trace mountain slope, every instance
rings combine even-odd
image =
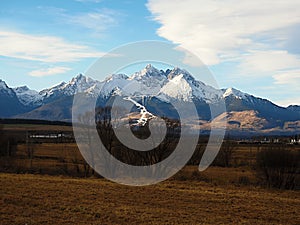
[[[27,111],[27,109],[19,100],[16,94],[13,89],[9,88],[5,82],[1,80],[0,81],[0,117],[8,117],[16,115]]]
[[[228,111],[219,118],[227,118],[229,121],[228,126],[234,129],[250,129],[254,130],[273,129],[298,129],[297,125],[300,120],[300,106],[280,107],[265,99],[259,98],[240,91],[234,88],[222,89],[217,89],[197,80],[189,73],[185,70],[178,68],[164,70],[159,70],[149,64],[144,69],[129,76],[122,74],[112,74],[102,81],[97,81],[80,74],[73,78],[68,82],[63,82],[50,88],[45,89],[39,92],[30,90],[25,86],[17,88],[11,89],[2,81],[0,83],[0,99],[3,98],[0,117],[15,117],[35,119],[56,120],[71,120],[72,99],[75,94],[81,93],[85,95],[87,101],[98,96],[98,101],[97,106],[104,106],[110,97],[117,95],[129,98],[144,107],[146,111],[155,116],[165,116],[177,119],[178,114],[170,102],[177,101],[186,104],[193,102],[196,106],[199,115],[199,119],[208,122],[212,119],[210,111],[210,104],[216,107],[224,100]]]
[[[56,100],[35,109],[29,112],[16,116],[17,118],[28,119],[39,119],[55,121],[66,121],[71,122],[72,114],[72,113],[73,96],[64,96]]]
[[[27,86],[20,86],[22,87],[13,88],[13,90],[17,96],[19,100],[22,104],[26,106],[30,106],[34,108],[36,106],[40,106],[42,103],[42,97],[38,92],[34,90],[30,90]]]

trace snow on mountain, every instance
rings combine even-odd
[[[166,99],[171,98],[178,99],[184,101],[191,101],[195,98],[201,99],[208,103],[215,102],[221,98],[223,92],[210,86],[206,85],[202,82],[195,80],[193,76],[186,71],[178,68],[174,68],[168,75],[169,82],[164,85],[161,90],[159,94],[159,98]]]
[[[122,74],[112,74],[102,81],[98,81],[80,74],[73,78],[68,82],[63,82],[50,88],[45,89],[39,92],[32,90],[25,86],[12,89],[8,87],[4,81],[0,80],[0,117],[10,117],[15,116],[21,118],[59,120],[71,120],[71,111],[73,100],[72,96],[78,93],[85,93],[89,96],[95,97],[100,96],[103,98],[98,104],[105,104],[106,100],[111,96],[120,96],[126,101],[130,101],[137,107],[137,114],[132,114],[134,121],[139,125],[143,125],[155,115],[168,115],[176,117],[168,103],[174,100],[189,102],[195,101],[201,119],[206,120],[210,120],[210,113],[206,103],[219,103],[224,99],[228,112],[236,112],[235,117],[240,121],[232,123],[234,127],[250,118],[253,124],[261,123],[266,120],[268,122],[263,124],[264,128],[282,127],[287,121],[292,123],[299,121],[300,106],[280,107],[265,99],[258,98],[233,88],[223,89],[217,89],[197,80],[187,71],[179,68],[169,69],[165,71],[157,69],[149,64],[144,69],[129,76]],[[259,120],[254,116],[245,118],[242,112],[251,110],[256,113]]]
[[[240,91],[236,89],[231,87],[232,88],[225,89],[224,91],[223,98],[225,98],[229,96],[232,96],[238,99],[244,99],[249,96],[249,95]]]
[[[26,111],[26,107],[21,103],[13,89],[7,86],[7,85],[4,81],[0,79],[0,118],[7,118],[20,113],[24,113]]]
[[[48,97],[57,94],[62,94],[68,96],[74,95],[77,93],[85,92],[91,88],[91,87],[95,86],[100,82],[92,79],[81,74],[80,74],[75,77],[69,82],[67,83],[63,82],[51,88],[42,90],[40,93],[43,97]]]
[[[39,92],[39,96],[40,95],[44,98],[51,96],[56,93],[63,89],[63,88],[66,84],[65,82],[61,82],[60,84],[54,86],[43,90]]]
[[[144,69],[129,76],[122,74],[112,74],[102,81],[98,81],[80,74],[73,78],[68,82],[63,82],[50,88],[45,89],[39,92],[32,90],[25,86],[16,88],[13,90],[16,94],[22,104],[27,105],[32,105],[37,106],[45,104],[63,96],[71,96],[80,93],[84,93],[94,97],[101,95],[104,97],[108,97],[111,95],[121,95],[134,97],[143,96],[155,96],[164,101],[169,101],[172,99],[176,99],[182,101],[192,101],[195,99],[203,100],[207,103],[211,103],[216,102],[223,98],[227,98],[229,96],[233,96],[240,99],[250,95],[237,90],[233,88],[229,88],[225,90],[219,90],[196,80],[190,73],[183,69],[176,67],[171,70],[169,69],[165,71],[156,69],[152,64],[148,64]],[[0,80],[0,89],[6,89],[11,92],[12,92],[3,81]]]
[[[14,94],[13,90],[10,88],[9,88],[5,82],[6,81],[4,81],[0,79],[0,90],[2,93],[6,93],[8,95],[13,96]]]
[[[157,69],[150,64],[148,64],[145,68],[140,71],[133,74],[130,78],[130,80],[145,80],[145,77],[151,78],[156,77],[158,79],[163,79],[162,74],[163,71],[161,71]]]
[[[84,92],[92,86],[93,86],[99,82],[92,79],[81,74],[79,74],[68,83],[67,84],[63,86],[64,93],[67,95],[73,95],[77,93]]]
[[[164,100],[168,100],[168,96],[169,97],[183,101],[191,101],[193,97],[193,92],[192,88],[186,80],[184,79],[182,74],[178,76],[177,76],[172,79],[163,87],[162,88],[158,97]]]
[[[169,101],[172,99],[176,99],[182,101],[192,101],[195,99],[199,99],[209,103],[216,102],[222,98],[233,95],[237,98],[242,98],[248,95],[232,88],[225,90],[219,90],[207,85],[200,81],[197,81],[190,73],[183,69],[176,67],[171,70],[169,69],[165,71],[156,69],[152,64],[148,64],[144,69],[129,76],[122,74],[112,74],[102,81],[98,81],[80,74],[73,78],[68,82],[63,82],[50,88],[45,89],[39,92],[32,90],[25,86],[16,88],[14,89],[21,103],[25,105],[31,105],[38,106],[52,101],[62,96],[71,96],[80,93],[84,93],[94,97],[101,95],[104,97],[108,97],[111,95],[122,95],[134,97],[141,96],[155,96],[164,101]],[[0,85],[7,88],[6,84],[0,81]]]
[[[13,89],[16,94],[18,98],[21,103],[27,106],[30,105],[40,105],[42,100],[42,96],[38,92],[34,90],[30,90],[27,86],[20,86],[22,87],[13,88]]]
[[[163,71],[158,70],[149,64],[144,69],[139,72],[137,72],[128,77],[127,75],[123,74],[115,74],[111,75],[101,82],[100,81],[101,85],[99,85],[97,91],[97,95],[101,91],[101,96],[108,96],[113,93],[115,94],[117,93],[129,96],[141,96],[145,95],[152,96],[156,95],[167,81],[167,77],[165,76]]]
[[[119,94],[120,92],[120,94],[124,92],[124,87],[129,84],[128,77],[127,75],[121,74],[114,74],[107,77],[102,83],[101,81],[101,86],[99,86],[98,93],[101,91],[100,95],[101,94],[103,96],[108,96],[113,93],[116,94],[115,90],[116,91],[117,89]]]
[[[157,69],[150,64],[148,64],[144,69],[140,71],[135,73],[127,79],[133,83],[126,89],[136,88],[137,89],[135,93],[141,95],[156,95],[160,90],[167,82],[168,81],[167,77],[164,72],[165,71],[159,70]]]
[[[148,111],[147,111],[146,107],[137,102],[131,98],[130,97],[126,97],[123,99],[131,102],[140,110],[140,115],[141,115],[139,119],[137,120],[135,125],[144,126],[147,122],[147,121],[152,119],[156,117],[157,116],[155,116],[151,113]]]

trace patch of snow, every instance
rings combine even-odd
[[[42,96],[37,91],[29,89],[27,86],[20,86],[22,87],[13,88],[13,89],[17,96],[20,102],[25,105],[40,105],[42,100]]]
[[[244,99],[249,95],[247,94],[242,92],[236,89],[231,87],[232,88],[229,88],[224,91],[223,98],[225,98],[229,96],[234,96],[236,98],[240,99]]]
[[[156,117],[151,113],[147,111],[146,107],[137,102],[131,98],[129,97],[125,97],[122,99],[132,102],[140,111],[141,117],[138,119],[136,124],[134,125],[138,125],[142,126],[146,125],[147,121]]]
[[[165,99],[169,97],[184,101],[191,101],[195,98],[201,99],[208,103],[215,102],[220,99],[222,95],[222,91],[219,90],[207,85],[200,81],[195,80],[187,71],[178,68],[174,68],[168,75],[169,82],[162,88],[158,96],[162,99]]]
[[[162,88],[158,96],[161,94],[173,98],[183,101],[191,101],[193,97],[192,94],[192,89],[188,82],[184,79],[182,74],[173,78],[164,86]]]
[[[175,99],[181,101],[192,101],[196,99],[202,100],[208,103],[213,103],[232,95],[238,98],[244,98],[248,95],[233,88],[229,88],[225,90],[216,89],[197,80],[186,70],[175,67],[174,69],[165,71],[159,70],[150,64],[148,64],[144,69],[129,76],[122,74],[112,74],[102,81],[98,81],[80,74],[73,78],[67,83],[63,82],[50,88],[37,92],[24,87],[15,88],[14,91],[20,100],[24,105],[37,104],[42,104],[44,100],[50,97],[71,96],[80,93],[85,93],[91,96],[97,97],[98,96],[108,97],[112,95],[120,95],[133,97],[150,96],[154,96],[168,102],[172,99]],[[4,82],[0,80],[0,88],[10,90]]]

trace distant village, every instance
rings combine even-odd
[[[33,142],[56,142],[61,143],[68,142],[66,143],[75,142],[75,138],[73,134],[73,132],[69,131],[60,132],[38,131],[27,131],[27,136],[26,134],[27,143],[29,139]],[[234,138],[238,144],[281,144],[296,145],[300,145],[300,134],[296,135],[290,136],[260,136],[252,137],[241,139]],[[224,138],[227,139],[232,139],[230,138]]]
[[[240,144],[268,144],[272,143],[277,144],[283,144],[296,145],[300,145],[300,133],[299,135],[289,136],[269,137],[263,137],[261,136],[257,137],[253,137],[250,139],[244,139],[237,142]]]

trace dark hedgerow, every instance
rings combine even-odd
[[[268,187],[272,187],[282,189],[292,189],[299,188],[300,184],[299,185],[300,162],[300,151],[287,150],[285,145],[269,145],[257,153],[257,175]]]

